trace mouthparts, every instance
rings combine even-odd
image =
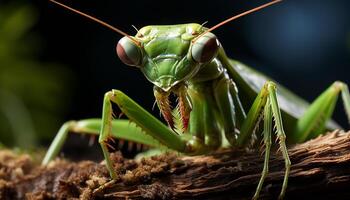
[[[180,130],[183,133],[187,131],[189,123],[190,115],[192,109],[191,104],[189,97],[187,93],[187,85],[180,85],[171,91],[166,91],[156,86],[154,88],[154,95],[156,99],[157,105],[163,117],[167,123],[170,128],[175,132],[179,134]],[[175,108],[172,108],[170,97],[171,93],[177,97],[176,104]],[[179,121],[182,123],[175,123]]]

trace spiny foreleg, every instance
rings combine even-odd
[[[110,158],[110,154],[107,147],[108,138],[112,137],[112,118],[113,114],[112,109],[112,102],[118,105],[121,111],[133,122],[142,129],[145,133],[153,138],[160,143],[169,148],[175,150],[179,152],[185,152],[187,148],[187,142],[170,129],[135,102],[130,98],[122,92],[118,90],[113,90],[106,93],[104,99],[103,105],[102,124],[101,131],[99,137],[99,142],[103,151],[104,156],[106,160],[106,164],[112,178],[116,179],[116,174],[113,168],[113,165]]]
[[[264,111],[264,121],[263,140],[265,148],[265,156],[263,170],[255,193],[253,199],[258,199],[259,194],[261,190],[265,179],[268,174],[269,166],[270,151],[271,147],[271,143],[272,121],[272,116],[270,100],[268,98]]]
[[[240,133],[237,140],[237,145],[243,147],[249,144],[251,137],[254,133],[258,124],[262,118],[261,116],[265,116],[264,129],[264,141],[266,148],[264,167],[263,172],[254,196],[254,200],[258,198],[264,180],[266,176],[268,171],[268,167],[267,163],[269,158],[270,148],[270,142],[271,136],[266,135],[271,132],[271,127],[272,120],[274,121],[277,137],[283,157],[285,161],[285,174],[283,183],[279,198],[283,198],[284,197],[287,186],[291,163],[289,158],[287,149],[286,144],[286,136],[283,127],[281,115],[276,93],[276,85],[270,81],[265,84],[256,98],[250,110],[247,115],[247,117],[243,123]]]

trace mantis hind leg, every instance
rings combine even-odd
[[[267,82],[265,84],[256,98],[250,110],[247,115],[247,118],[243,122],[239,135],[237,139],[237,145],[242,147],[247,145],[251,139],[257,127],[260,122],[260,120],[264,118],[264,144],[266,148],[265,155],[265,159],[264,166],[260,180],[253,199],[257,199],[259,195],[261,189],[265,178],[268,172],[268,163],[270,151],[271,141],[271,127],[272,121],[274,121],[276,132],[277,138],[279,142],[281,152],[285,161],[285,174],[283,183],[279,198],[281,199],[284,197],[287,186],[291,163],[289,158],[287,149],[286,144],[286,135],[283,128],[282,120],[280,110],[278,103],[276,92],[276,85],[272,82]]]
[[[101,123],[102,123],[101,119],[85,119],[83,120],[66,122],[60,129],[56,135],[47,152],[42,162],[43,165],[45,165],[55,158],[60,151],[69,133],[70,132],[81,133],[93,135],[99,135],[101,127]],[[151,137],[143,133],[141,129],[134,124],[127,120],[114,120],[110,123],[112,124],[111,130],[112,129],[111,133],[113,137],[119,139],[126,140],[142,144],[152,147],[160,147],[158,142]]]
[[[345,109],[349,121],[350,123],[350,98],[348,86],[345,83],[337,81],[335,82],[314,101],[298,121],[295,128],[293,135],[291,135],[291,139],[292,139],[296,142],[300,143],[317,136],[321,134],[326,130],[326,126],[330,119],[334,111],[338,97],[341,94]]]

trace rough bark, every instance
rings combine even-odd
[[[113,182],[109,182],[108,174],[103,164],[87,161],[75,163],[62,160],[57,160],[46,167],[38,167],[26,156],[13,157],[12,154],[0,152],[0,199],[65,199],[69,198],[92,199],[142,199],[146,198],[153,199],[250,199],[255,191],[262,170],[263,156],[256,152],[247,153],[242,150],[222,150],[206,156],[182,157],[171,154],[145,159],[138,163],[133,160],[127,160],[117,153],[113,155],[116,170],[119,175],[119,179]],[[350,199],[350,134],[336,131],[302,144],[290,148],[289,153],[292,165],[286,199]],[[265,182],[261,195],[261,199],[276,199],[280,190],[284,173],[284,162],[280,153],[272,152],[270,163],[270,172]]]

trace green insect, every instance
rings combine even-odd
[[[322,134],[327,129],[341,128],[331,120],[338,97],[341,93],[347,115],[350,119],[350,97],[347,85],[341,82],[335,82],[313,102],[309,104],[282,86],[274,82],[268,77],[254,70],[239,62],[227,57],[222,46],[215,35],[211,31],[232,20],[278,2],[274,1],[231,18],[209,29],[199,24],[187,24],[163,26],[147,26],[139,30],[137,34],[133,37],[97,19],[57,2],[50,0],[55,3],[104,25],[125,36],[119,41],[116,49],[119,57],[125,64],[139,68],[148,80],[154,84],[154,94],[158,106],[168,126],[164,124],[119,90],[113,90],[106,93],[104,98],[102,119],[90,119],[78,121],[71,121],[64,124],[53,141],[43,161],[44,165],[56,157],[68,135],[70,131],[99,135],[99,140],[111,178],[115,179],[117,175],[113,168],[108,148],[111,138],[126,140],[147,145],[154,148],[169,149],[189,155],[205,154],[218,149],[226,144],[240,148],[252,148],[256,140],[255,132],[259,123],[263,121],[263,140],[265,147],[265,159],[261,177],[254,195],[253,199],[257,199],[268,171],[272,132],[276,134],[285,163],[285,175],[280,195],[283,199],[286,190],[291,163],[289,159],[286,143],[286,132],[288,137],[288,143],[299,143]],[[112,102],[116,104],[129,120],[113,120]],[[178,105],[172,110],[169,97],[172,93],[178,97]],[[275,130],[271,127],[275,124]]]

